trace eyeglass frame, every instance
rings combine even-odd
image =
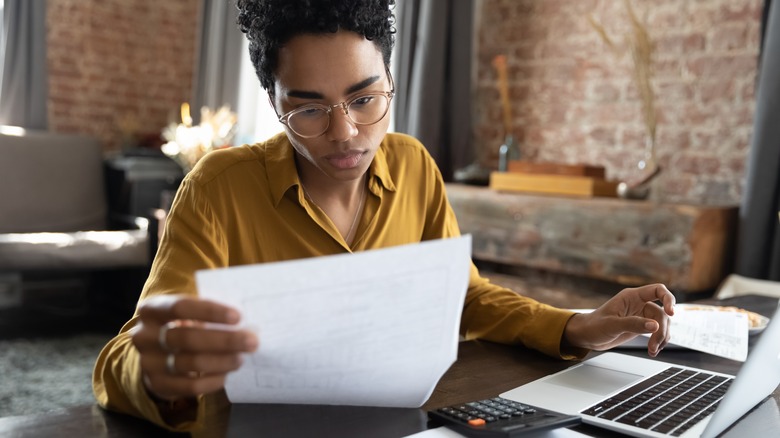
[[[395,94],[395,87],[394,80],[390,71],[386,68],[386,73],[390,83],[390,91],[385,91],[367,92],[335,104],[329,104],[309,103],[294,109],[280,116],[272,100],[271,103],[278,118],[278,121],[286,126],[299,137],[308,139],[320,137],[328,131],[332,118],[333,109],[340,106],[348,120],[356,126],[369,126],[375,124],[384,119],[388,112],[393,98]],[[310,136],[304,136],[295,131],[289,124],[289,117],[310,107],[318,107],[326,109],[328,117],[328,122],[322,132],[316,135]],[[350,116],[348,107],[356,100],[371,95],[384,95],[388,101],[387,108],[382,116],[374,122],[370,123],[358,123]],[[268,98],[272,99],[271,94]]]

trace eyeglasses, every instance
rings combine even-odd
[[[279,121],[287,126],[297,135],[303,138],[313,138],[318,137],[326,132],[330,125],[333,109],[340,107],[352,123],[356,125],[371,125],[377,123],[384,118],[389,109],[391,100],[394,96],[394,86],[391,78],[391,91],[365,93],[343,102],[330,105],[313,103],[302,106],[286,113],[279,117]]]

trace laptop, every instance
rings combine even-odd
[[[672,436],[709,438],[718,435],[773,392],[780,382],[780,306],[736,376],[611,352],[605,353],[564,370],[501,394],[504,398],[572,415],[580,415],[584,423],[638,437],[665,437]]]

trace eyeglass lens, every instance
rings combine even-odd
[[[332,111],[341,111],[341,107],[316,106],[306,107],[289,115],[287,122],[290,128],[299,135],[309,137],[317,136],[325,132],[328,128]],[[347,103],[347,114],[353,123],[360,125],[364,125],[376,123],[384,117],[389,107],[389,97],[384,94],[370,94],[359,96]]]

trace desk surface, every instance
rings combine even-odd
[[[355,436],[400,437],[424,430],[426,426],[425,410],[494,396],[515,387],[568,367],[571,363],[550,358],[531,350],[483,342],[472,341],[461,343],[457,361],[443,377],[428,402],[420,409],[402,409],[320,406],[270,405],[230,405],[222,396],[211,399],[207,409],[206,429],[191,434],[195,437],[294,436],[342,437]],[[59,410],[39,415],[0,418],[0,436],[27,437],[102,437],[175,436],[144,421],[123,415],[107,412],[94,405]],[[772,396],[757,407],[725,433],[725,437],[774,436],[780,429],[780,390],[776,389]],[[693,351],[667,350],[660,356],[663,361],[735,374],[740,366],[736,362]],[[771,316],[778,300],[759,297],[740,297],[727,303]],[[588,435],[599,437],[620,436],[588,426],[578,426],[577,430]],[[644,355],[642,350],[624,350],[625,354]]]

